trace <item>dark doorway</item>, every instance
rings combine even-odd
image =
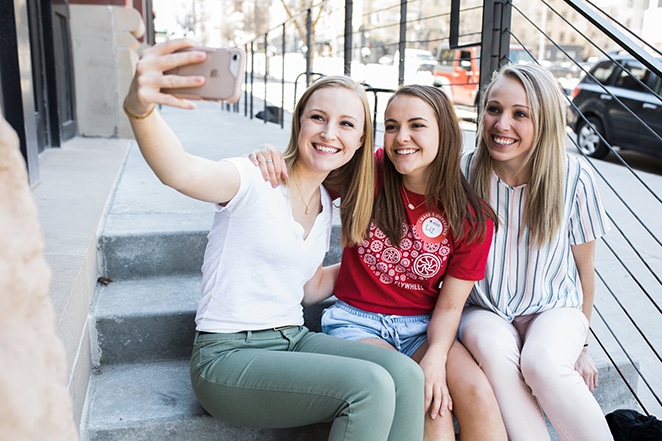
[[[30,41],[32,68],[34,102],[36,126],[36,135],[38,152],[40,153],[47,147],[51,145],[51,139],[49,135],[48,100],[47,85],[45,73],[46,68],[44,46],[44,35],[42,6],[39,0],[30,0],[28,3],[28,17]]]
[[[57,95],[57,108],[59,119],[59,142],[68,140],[76,135],[77,129],[75,118],[74,99],[74,82],[73,61],[70,34],[68,4],[52,4],[52,41],[54,77],[54,84]],[[52,85],[49,84],[49,92]]]

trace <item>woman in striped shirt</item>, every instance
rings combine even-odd
[[[507,65],[496,74],[484,94],[477,149],[463,156],[463,171],[481,197],[492,205],[500,221],[488,258],[485,278],[477,283],[469,297],[460,327],[460,338],[484,370],[494,389],[511,441],[550,440],[543,411],[563,440],[601,441],[613,439],[602,412],[592,393],[597,384],[597,369],[585,350],[594,296],[594,259],[595,241],[607,232],[609,228],[592,173],[584,161],[566,153],[564,99],[553,76],[544,68],[534,65]]]

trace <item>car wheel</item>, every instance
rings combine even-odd
[[[594,158],[601,159],[605,157],[609,153],[609,149],[600,137],[601,134],[604,139],[604,132],[601,124],[599,120],[593,117],[588,117],[588,122],[582,119],[578,122],[577,129],[577,146],[580,151],[586,155]]]

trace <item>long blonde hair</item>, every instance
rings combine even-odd
[[[436,157],[428,166],[430,171],[425,193],[427,206],[442,210],[448,221],[454,237],[467,236],[469,241],[484,239],[487,231],[486,220],[491,218],[496,225],[496,216],[487,203],[480,199],[461,171],[460,164],[462,149],[462,134],[458,119],[452,104],[445,93],[432,86],[408,85],[400,88],[388,101],[387,108],[396,97],[402,95],[418,98],[430,106],[434,112],[439,135],[439,146]],[[386,154],[384,157],[384,184],[377,195],[374,212],[375,223],[389,238],[393,244],[399,245],[402,237],[402,223],[405,218],[405,210],[400,194],[403,178]],[[470,226],[472,231],[464,231]],[[472,221],[469,225],[467,219]]]
[[[351,246],[361,243],[366,237],[371,218],[371,212],[374,195],[374,139],[369,102],[364,87],[350,78],[343,76],[328,76],[320,79],[315,82],[306,90],[298,101],[294,110],[290,140],[284,152],[284,157],[289,171],[293,169],[299,157],[298,139],[301,128],[301,116],[306,105],[314,92],[323,88],[344,88],[354,91],[362,102],[364,113],[363,145],[354,155],[348,163],[330,173],[324,181],[324,186],[334,193],[342,195],[340,207],[340,214],[342,226],[341,240],[342,246]]]
[[[529,150],[523,167],[531,167],[531,177],[525,189],[525,201],[523,225],[529,228],[531,239],[539,245],[550,243],[560,227],[564,209],[564,193],[566,170],[566,135],[565,128],[566,124],[564,99],[559,85],[548,70],[535,64],[505,65],[495,73],[483,96],[481,105],[484,111],[491,92],[497,80],[503,77],[509,77],[518,81],[524,88],[527,98],[535,134],[533,148]],[[478,130],[478,142],[470,176],[470,180],[479,195],[486,201],[490,201],[490,188],[494,161],[486,147],[484,120],[480,120]]]

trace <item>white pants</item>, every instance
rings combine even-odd
[[[492,312],[479,307],[470,307],[464,310],[459,330],[461,341],[473,355],[485,373],[493,388],[511,441],[543,441],[551,439],[540,406],[562,439],[568,441],[604,441],[613,439],[601,409],[574,366],[580,354],[588,332],[588,321],[580,310],[571,308],[559,308],[532,315],[517,317],[511,324]]]

